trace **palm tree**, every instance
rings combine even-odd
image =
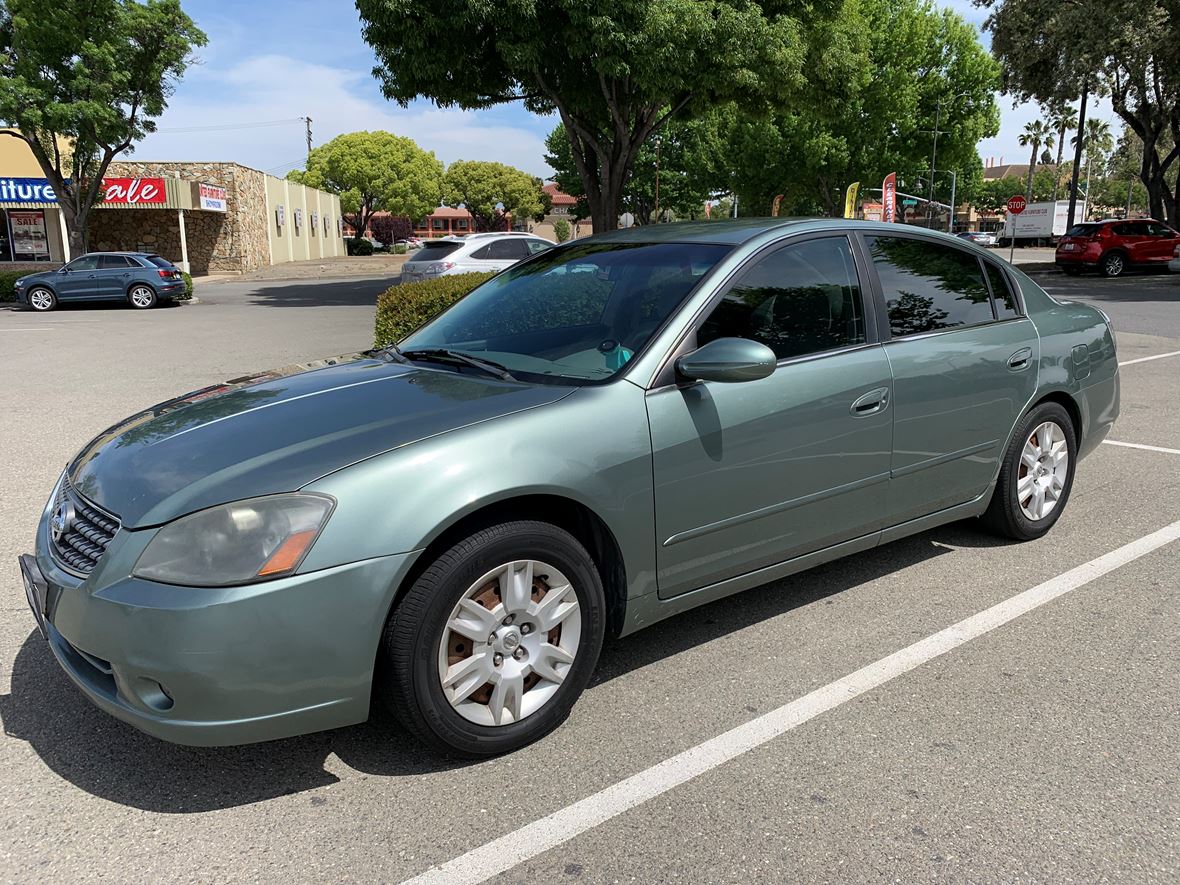
[[[1073,127],[1078,114],[1077,109],[1066,103],[1055,105],[1051,110],[1049,122],[1057,135],[1057,147],[1058,145],[1053,194],[1053,201],[1057,200],[1059,186],[1061,179],[1061,170],[1064,154],[1066,132]]]
[[[1097,157],[1105,164],[1106,160],[1114,146],[1113,137],[1109,125],[1106,121],[1095,118],[1090,118],[1086,121],[1084,137],[1082,145],[1087,169],[1086,191],[1087,213],[1089,212],[1089,199],[1090,181],[1092,160]],[[1079,138],[1075,135],[1071,140],[1071,144],[1076,146]]]
[[[1038,152],[1042,145],[1048,148],[1052,148],[1054,144],[1054,136],[1052,128],[1042,120],[1035,120],[1026,124],[1023,132],[1019,138],[1019,145],[1024,146],[1032,146],[1026,189],[1026,200],[1032,202],[1033,186],[1033,179],[1037,163]]]

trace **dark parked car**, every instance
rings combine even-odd
[[[1112,220],[1076,224],[1061,239],[1057,247],[1055,257],[1056,264],[1067,274],[1078,274],[1084,269],[1098,269],[1107,277],[1119,276],[1131,267],[1167,266],[1180,243],[1180,234],[1163,223],[1150,219]]]
[[[34,310],[43,312],[55,309],[61,301],[124,300],[136,309],[147,309],[155,306],[160,300],[173,298],[185,293],[186,285],[181,271],[166,259],[156,254],[137,252],[103,252],[86,254],[55,270],[34,273],[20,278],[15,282],[15,292],[18,301]]]

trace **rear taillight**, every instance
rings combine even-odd
[[[174,270],[166,270],[162,269],[158,271],[159,277],[163,279],[177,279],[179,276],[179,272]]]

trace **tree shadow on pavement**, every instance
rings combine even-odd
[[[252,306],[277,307],[304,307],[375,306],[378,295],[397,283],[398,277],[385,278],[320,280],[279,285],[263,285],[243,296],[225,297],[213,287],[198,291],[198,296],[204,303],[225,303],[230,300],[240,300]]]
[[[461,768],[473,763],[444,759],[427,750],[382,714],[361,725],[267,743],[225,748],[192,748],[170,744],[145,735],[91,705],[60,669],[47,643],[34,630],[21,646],[12,667],[10,695],[0,695],[0,722],[6,736],[26,741],[51,770],[86,792],[128,806],[159,813],[192,813],[235,807],[322,787],[339,781],[324,765],[331,754],[359,772],[386,778],[407,777]],[[607,644],[592,684],[602,684],[661,659],[812,603],[902,569],[954,551],[951,546],[975,546],[987,541],[969,528],[952,525],[852,556],[710,604],[660,623],[631,636]]]

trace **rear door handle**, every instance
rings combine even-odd
[[[1023,348],[1010,356],[1007,362],[1008,367],[1014,371],[1019,371],[1028,367],[1032,353],[1032,348]]]
[[[885,386],[870,391],[858,398],[852,405],[850,409],[851,414],[856,417],[863,417],[874,414],[884,410],[888,404],[889,389]]]

